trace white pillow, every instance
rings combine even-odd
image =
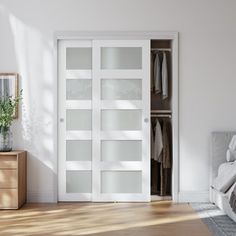
[[[226,158],[227,162],[232,162],[236,160],[236,152],[232,151],[233,150],[228,149],[226,153]]]

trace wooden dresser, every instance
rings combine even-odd
[[[0,152],[0,209],[17,209],[21,207],[26,201],[26,189],[27,185],[26,181],[27,159],[27,155],[26,151],[14,151],[10,152]]]

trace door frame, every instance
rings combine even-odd
[[[59,89],[58,56],[58,45],[60,40],[116,40],[142,40],[146,39],[151,40],[172,40],[172,81],[173,79],[172,88],[172,100],[172,128],[173,158],[172,181],[172,198],[174,202],[179,202],[179,83],[178,58],[179,60],[178,51],[178,31],[111,31],[59,31],[54,33],[54,68],[55,78],[56,84],[54,92],[54,98],[57,104],[56,111],[54,118],[54,127],[56,131],[54,136],[55,140],[55,147],[57,159],[55,162],[55,168],[57,172],[55,175],[54,183],[55,191],[55,200],[58,201],[58,154],[59,140],[58,136],[59,124],[59,120],[60,118],[58,113],[59,109],[59,105],[58,98]]]

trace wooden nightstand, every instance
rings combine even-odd
[[[17,209],[21,207],[26,201],[26,194],[27,184],[26,180],[27,166],[27,151],[13,151],[11,152],[0,152],[0,209]]]

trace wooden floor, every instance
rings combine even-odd
[[[108,236],[197,236],[208,236],[212,235],[198,217],[198,216],[188,204],[173,204],[170,202],[154,202],[150,203],[83,203],[79,203],[39,204],[28,204],[19,210],[0,210],[0,235],[8,236],[9,235],[46,235],[75,235]]]

